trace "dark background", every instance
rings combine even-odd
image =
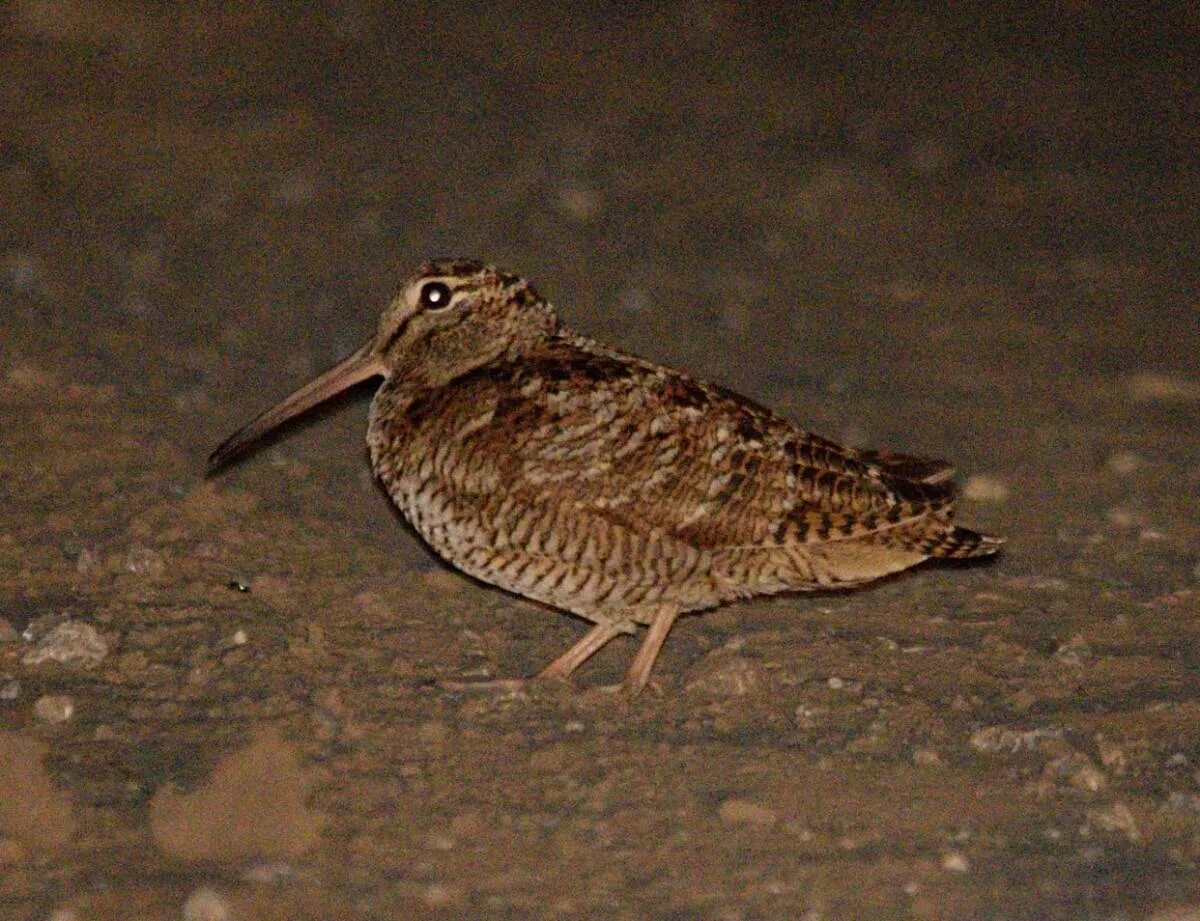
[[[5,8],[0,75],[0,614],[14,630],[0,646],[0,728],[43,744],[45,771],[74,816],[64,843],[24,832],[12,765],[0,829],[0,911],[37,918],[64,906],[84,917],[176,917],[187,894],[209,884],[244,917],[450,917],[1139,918],[1200,902],[1198,609],[1200,512],[1197,105],[1200,16],[1194,6],[1061,3],[1034,11],[962,5],[947,13],[709,2],[642,4],[180,5],[22,0]],[[578,675],[582,691],[551,690],[513,699],[463,698],[428,683],[439,676],[525,673],[567,646],[580,625],[452,574],[429,556],[372,483],[362,450],[365,392],[340,400],[216,481],[203,481],[203,457],[232,429],[364,340],[393,288],[427,255],[484,257],[527,275],[581,331],[736,388],[832,438],[954,459],[966,485],[962,520],[1011,538],[996,566],[921,570],[861,593],[750,602],[679,624],[655,673],[660,691],[629,704],[585,688],[617,678],[634,647],[617,643]],[[316,841],[226,853],[182,850],[156,820],[165,783],[227,792],[249,825],[265,823],[210,772],[268,725],[311,782],[276,840],[303,840],[304,807],[324,817]],[[95,625],[112,650],[96,668],[21,664],[30,644],[66,617]],[[69,693],[76,714],[56,725],[35,716],[38,697]],[[266,881],[256,854],[288,868]]]

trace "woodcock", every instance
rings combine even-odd
[[[370,408],[367,438],[374,471],[415,530],[449,563],[480,580],[577,615],[592,628],[536,677],[565,678],[618,634],[649,630],[627,673],[625,689],[636,694],[643,686],[677,616],[754,595],[855,586],[907,568],[931,557],[979,557],[995,553],[1003,541],[953,525],[953,469],[945,462],[844,447],[806,431],[735,393],[585,338],[561,323],[553,307],[524,279],[476,261],[439,260],[427,263],[407,281],[382,314],[376,334],[348,358],[242,428],[211,454],[210,471],[220,467],[270,430],[359,381],[383,377]]]

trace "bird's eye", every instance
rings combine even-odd
[[[423,285],[420,292],[420,304],[426,309],[434,310],[448,307],[452,297],[452,291],[444,282],[434,281]]]

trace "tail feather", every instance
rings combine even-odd
[[[874,542],[897,549],[916,551],[927,557],[960,559],[984,557],[996,554],[1005,542],[1003,538],[984,535],[970,529],[953,525],[944,520],[931,519],[927,518],[908,527],[879,533]]]
[[[1004,538],[985,535],[964,527],[954,526],[947,531],[926,539],[926,551],[929,556],[944,558],[972,558],[989,556],[998,552],[1004,543]]]
[[[869,450],[860,450],[860,460],[876,467],[887,476],[924,484],[936,485],[948,482],[954,477],[955,468],[946,461],[887,451]]]

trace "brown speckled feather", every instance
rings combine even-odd
[[[376,338],[344,363],[257,420],[213,455],[219,463],[274,424],[329,394],[337,385],[377,373],[386,377],[371,406],[368,438],[374,469],[397,505],[435,550],[459,568],[490,583],[581,615],[597,626],[542,673],[563,677],[618,633],[642,622],[652,628],[627,680],[633,691],[642,685],[675,616],[748,595],[858,584],[913,565],[930,556],[973,556],[994,553],[1000,542],[953,525],[952,469],[942,461],[846,448],[806,431],[735,393],[583,338],[560,324],[552,308],[522,278],[461,259],[430,263],[407,283],[382,317]]]

